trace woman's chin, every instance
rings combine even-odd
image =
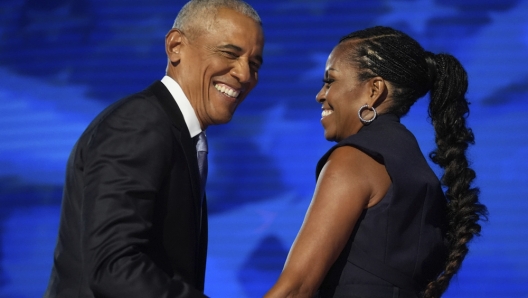
[[[337,141],[335,135],[331,134],[330,134],[325,131],[325,132],[324,136],[327,141],[331,141],[332,142]]]

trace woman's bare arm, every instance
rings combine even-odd
[[[379,163],[363,152],[353,147],[343,146],[333,151],[320,174],[312,200],[307,212],[302,226],[291,248],[283,270],[277,282],[264,298],[301,297],[312,297],[324,278],[329,269],[338,257],[349,238],[357,221],[364,209],[374,205],[381,200],[389,188],[391,181],[383,165]]]

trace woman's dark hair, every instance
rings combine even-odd
[[[487,219],[487,208],[478,201],[479,189],[471,185],[476,173],[470,168],[466,155],[467,146],[474,143],[474,136],[472,130],[466,126],[466,119],[469,113],[469,104],[465,97],[467,89],[467,73],[456,58],[447,54],[434,54],[426,51],[413,39],[404,33],[391,28],[378,26],[352,33],[340,39],[340,43],[354,41],[348,53],[348,58],[358,69],[360,81],[379,76],[390,83],[394,87],[391,106],[384,112],[404,116],[416,101],[430,91],[430,102],[428,112],[435,130],[436,149],[430,153],[430,159],[445,170],[440,180],[446,188],[448,226],[447,230],[448,254],[445,266],[439,276],[428,284],[422,296],[427,297],[440,297],[447,288],[452,277],[459,269],[468,251],[467,243],[476,235],[480,235],[481,227],[478,220]]]

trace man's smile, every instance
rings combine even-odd
[[[215,83],[214,86],[218,91],[227,96],[233,98],[237,98],[240,93],[240,90],[237,90],[225,84],[221,83]]]

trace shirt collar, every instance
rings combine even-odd
[[[190,102],[184,93],[180,86],[175,80],[168,76],[164,76],[161,81],[167,88],[176,102],[181,111],[190,134],[191,138],[197,135],[202,132],[201,126],[194,110]]]

